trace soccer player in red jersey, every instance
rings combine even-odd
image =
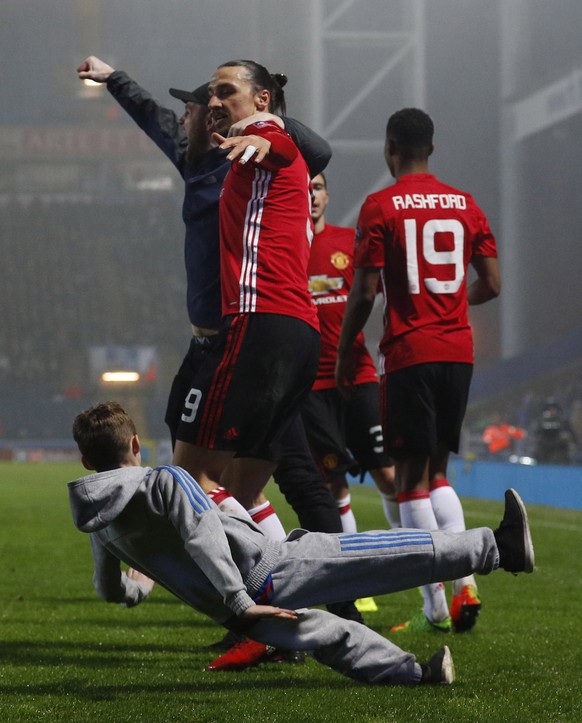
[[[351,500],[346,474],[369,471],[380,492],[386,517],[392,527],[399,526],[398,506],[395,495],[393,461],[384,453],[380,414],[378,377],[375,364],[366,346],[363,333],[358,334],[353,351],[357,359],[353,393],[348,400],[339,393],[335,377],[335,367],[339,337],[348,294],[353,278],[354,229],[334,226],[326,222],[325,213],[329,200],[326,177],[322,173],[312,179],[313,196],[312,215],[315,231],[308,268],[309,288],[318,312],[321,336],[321,353],[317,377],[309,396],[302,408],[302,414],[312,452],[338,504],[344,532],[357,532],[356,520],[350,505]]]
[[[255,113],[271,110],[272,96],[278,91],[266,69],[251,61],[234,61],[217,68],[210,82],[209,116],[217,141],[233,163],[223,185],[220,206],[220,242],[222,303],[224,319],[220,332],[221,337],[198,374],[188,395],[178,430],[174,461],[187,468],[204,489],[221,483],[248,509],[253,507],[274,470],[285,431],[311,386],[317,370],[319,343],[317,314],[308,291],[306,269],[313,230],[310,216],[309,177],[307,166],[290,136],[271,120],[247,124],[241,135],[224,138],[230,127]]]
[[[433,150],[433,123],[429,116],[419,109],[407,108],[391,115],[386,129],[385,159],[396,183],[368,197],[361,208],[356,236],[355,275],[343,323],[336,370],[338,384],[349,387],[353,384],[352,345],[370,313],[380,280],[385,298],[385,328],[380,347],[384,360],[382,387],[384,437],[387,450],[396,460],[396,479],[402,526],[429,529],[464,530],[462,505],[446,478],[449,453],[458,451],[461,425],[465,413],[473,365],[473,345],[467,305],[482,304],[500,294],[500,278],[495,240],[485,217],[470,195],[444,184],[429,173],[428,160]],[[443,584],[438,583],[423,587],[424,608],[408,622],[393,630],[465,631],[474,625],[481,606],[474,578],[470,577],[453,582],[453,602],[449,611]],[[466,276],[469,263],[474,267],[478,277],[467,286]]]

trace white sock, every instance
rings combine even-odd
[[[270,502],[267,501],[258,506],[248,510],[248,513],[256,524],[264,531],[266,535],[274,539],[279,540],[285,539],[286,534],[282,524]]]
[[[445,480],[439,480],[438,486],[431,487],[430,494],[430,500],[439,529],[455,532],[461,532],[466,530],[464,516],[461,502],[454,488]]]
[[[424,600],[423,612],[428,619],[434,622],[440,622],[449,617],[449,612],[446,597],[445,587],[443,583],[433,583],[422,587],[422,591]]]
[[[461,532],[466,530],[463,508],[460,500],[456,492],[446,479],[441,479],[431,485],[430,496],[431,503],[439,529],[454,532]],[[453,581],[453,595],[459,594],[464,586],[468,585],[472,585],[477,588],[475,577],[472,575]]]
[[[248,519],[250,516],[248,511],[223,487],[217,487],[207,494],[217,505],[222,512],[230,515],[241,516]]]
[[[337,501],[336,500],[342,525],[342,529],[344,533],[353,533],[357,532],[357,524],[351,506],[351,496],[350,494]]]
[[[403,528],[418,528],[428,530],[439,530],[428,492],[426,497],[404,500],[403,502],[399,494],[400,501],[399,506],[401,524]]]
[[[402,499],[408,495],[404,494],[399,495],[400,505],[400,516],[402,527],[407,528],[419,528],[429,530],[437,530],[438,526],[428,493],[424,496],[415,496],[411,499]],[[434,583],[422,587],[424,602],[423,611],[427,618],[434,622],[439,622],[447,618],[449,614],[444,585],[440,583]]]
[[[381,498],[383,510],[386,518],[391,528],[401,528],[399,504],[396,499],[385,494],[379,491],[379,494]]]

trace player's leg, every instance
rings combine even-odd
[[[310,531],[337,533],[343,531],[337,506],[316,465],[309,447],[301,415],[296,415],[282,440],[282,455],[273,476],[286,500],[296,513],[301,527]]]
[[[271,505],[261,493],[285,452],[288,437],[293,442],[297,431],[299,408],[310,388],[317,369],[319,350],[319,336],[311,327],[295,319],[269,314],[253,314],[240,355],[240,374],[238,388],[238,406],[245,409],[240,412],[242,418],[236,456],[224,478],[224,484],[249,510],[254,519],[269,535],[281,539],[286,533]]]
[[[166,423],[170,431],[173,452],[175,452],[177,431],[184,413],[184,401],[195,385],[194,380],[201,367],[212,348],[220,341],[217,333],[209,336],[193,336],[187,353],[173,381],[168,400],[165,418]],[[199,472],[195,472],[201,485],[223,512],[234,514],[246,514],[246,510],[242,506],[227,490],[217,484],[214,478],[220,473],[219,469],[205,477]],[[196,457],[196,466],[201,463],[199,456],[203,450],[198,450],[196,455],[185,445],[178,454],[174,456],[174,463],[185,468],[189,465],[191,474],[196,467],[192,457]]]
[[[179,424],[183,409],[184,400],[191,387],[190,381],[192,377],[188,367],[188,354],[187,354],[173,380],[168,398],[164,420],[169,430],[171,438],[172,452],[175,448],[176,432]]]
[[[395,474],[395,465],[393,465],[383,467],[373,468],[369,470],[370,475],[374,481],[381,499],[384,514],[391,528],[401,527],[400,512],[396,489]]]
[[[357,524],[355,516],[351,506],[351,496],[349,484],[344,473],[337,473],[329,477],[328,484],[331,493],[336,502],[340,516],[343,532],[350,533],[357,532]]]
[[[272,505],[262,492],[276,468],[275,462],[253,458],[246,458],[234,457],[224,472],[221,478],[222,482],[233,496],[244,506],[255,523],[270,537],[281,540],[285,538],[286,533],[282,524]]]
[[[224,472],[228,467],[233,456],[232,452],[205,449],[181,440],[176,440],[173,457],[173,464],[182,467],[188,471],[206,493],[218,506],[225,513],[245,516],[249,514],[246,509],[220,482]]]
[[[208,449],[177,439],[172,463],[187,470],[207,494],[219,485],[222,473],[227,466],[234,453],[227,451]]]
[[[210,336],[192,336],[188,351],[181,364],[174,378],[169,395],[165,415],[165,420],[170,432],[173,451],[175,444],[177,431],[184,408],[184,401],[192,386],[192,381],[212,346],[217,340],[217,335]]]
[[[344,532],[357,532],[357,523],[352,509],[349,486],[346,477],[346,471],[355,474],[360,470],[353,457],[346,448],[344,409],[343,401],[336,388],[312,390],[303,404],[301,412],[310,448],[314,459],[336,502]]]
[[[383,414],[384,429],[387,452],[395,458],[397,489],[401,524],[405,528],[416,528],[428,530],[438,530],[438,524],[431,505],[429,487],[429,462],[437,442],[435,399],[435,365],[427,364],[408,367],[382,377],[382,408],[390,412]],[[396,633],[423,629],[448,632],[452,629],[444,585],[438,580],[422,587],[424,602],[423,608],[410,620],[393,628]]]
[[[397,484],[402,491],[398,493],[399,507],[402,528],[416,528],[433,531],[439,530],[430,499],[428,488],[428,474],[429,458],[425,455],[410,455],[409,457],[396,461]],[[445,587],[442,581],[435,580],[422,586],[421,590],[424,602],[422,610],[418,611],[410,620],[393,627],[392,632],[412,632],[418,630],[433,630],[441,632],[450,632],[451,624],[446,596]]]
[[[212,338],[212,343],[204,344],[205,352],[199,353],[199,339],[193,339],[187,356],[182,365],[176,378],[173,393],[172,424],[176,424],[173,463],[186,469],[204,490],[207,494],[219,487],[222,473],[235,452],[233,446],[215,444],[221,432],[220,423],[223,406],[216,391],[217,380],[222,380],[230,371],[228,349],[232,342],[226,325],[218,335]],[[182,408],[177,420],[178,395],[182,397]],[[213,416],[209,410],[217,410]]]
[[[368,382],[356,386],[350,398],[344,401],[345,413],[345,430],[347,447],[359,465],[362,472],[368,471],[375,483],[381,498],[384,514],[391,527],[400,527],[399,508],[396,494],[394,461],[384,450],[383,432],[381,423],[380,390],[378,382]]]
[[[438,442],[436,453],[432,455],[429,473],[430,481],[430,498],[439,529],[459,532],[466,529],[462,504],[456,492],[447,479],[447,468],[450,451],[458,452],[462,425],[466,409],[472,373],[472,365],[466,364],[443,363],[443,381],[437,406],[438,410],[437,425]],[[453,588],[450,612],[455,632],[464,632],[470,630],[475,624],[481,608],[481,602],[474,576],[468,576],[453,581]]]
[[[460,532],[466,529],[463,508],[460,500],[455,490],[449,483],[446,477],[448,451],[443,449],[435,462],[431,467],[430,500],[440,529],[455,532]],[[465,632],[473,628],[480,613],[482,603],[479,594],[477,582],[474,575],[468,575],[453,581],[450,614],[455,632]]]

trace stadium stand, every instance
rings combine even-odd
[[[159,352],[162,384],[173,374],[187,342],[189,330],[185,309],[185,282],[182,264],[182,231],[178,201],[163,196],[148,201],[142,200],[115,204],[43,203],[37,198],[3,202],[0,223],[1,280],[3,292],[0,297],[0,387],[2,394],[0,437],[40,436],[44,438],[68,436],[71,418],[82,403],[104,394],[89,374],[89,348],[94,345],[154,345]],[[157,413],[163,418],[163,406]]]

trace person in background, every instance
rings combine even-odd
[[[576,445],[576,437],[570,424],[559,403],[554,398],[549,398],[545,403],[535,427],[535,440],[536,446],[535,455],[538,462],[542,464],[551,464],[568,465]]]
[[[354,230],[332,225],[326,222],[325,214],[329,199],[326,176],[322,173],[312,178],[313,198],[311,213],[315,232],[312,244],[308,268],[309,288],[318,312],[321,337],[321,353],[317,377],[309,396],[301,409],[309,443],[315,459],[330,488],[339,508],[344,532],[357,532],[346,473],[363,475],[368,471],[376,484],[381,497],[385,515],[391,527],[398,527],[400,523],[394,480],[394,463],[384,451],[381,423],[379,385],[375,364],[366,347],[363,332],[357,336],[354,348],[356,359],[354,384],[348,399],[339,393],[335,377],[335,368],[340,331],[348,294],[353,280],[353,260]]]

